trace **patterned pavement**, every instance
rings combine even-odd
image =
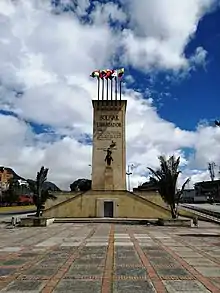
[[[220,226],[200,222],[200,228],[179,228],[108,224],[69,224],[57,224],[44,228],[18,228],[10,229],[4,226],[0,227],[1,236],[0,241],[0,292],[17,293],[47,293],[51,292],[58,293],[100,293],[151,293],[155,292],[184,293],[191,293],[220,292]]]

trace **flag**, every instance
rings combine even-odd
[[[113,69],[112,78],[116,77],[121,78],[124,74],[124,68],[120,68],[122,69],[114,70]]]
[[[103,79],[103,78],[108,79],[118,78],[122,78],[123,74],[124,76],[124,70],[125,72],[124,68],[120,68],[122,69],[112,70],[108,69],[104,70],[98,70],[94,71],[89,75],[94,78],[95,78],[95,77]]]
[[[106,71],[106,75],[105,78],[108,79],[112,79],[113,78],[112,74],[113,76],[114,70],[107,69]]]
[[[89,75],[94,78],[97,77],[98,78],[100,74],[100,71],[96,70],[97,71],[94,71]]]
[[[108,70],[104,70],[100,71],[99,77],[102,79],[105,77],[106,77],[107,71]]]
[[[121,78],[124,74],[124,68],[122,68],[118,70],[117,73],[119,78]]]

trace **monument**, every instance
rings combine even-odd
[[[125,135],[125,118],[127,101],[121,99],[121,92],[122,76],[125,70],[122,69],[118,70],[109,70],[95,71],[90,75],[97,78],[97,94],[98,100],[92,100],[93,108],[93,144],[92,167],[92,190],[126,190],[126,158]]]
[[[124,68],[117,70],[100,70],[92,72],[91,77],[96,78],[97,82],[97,98],[92,100],[93,110],[93,142],[92,165],[92,189],[85,192],[78,192],[60,193],[57,197],[57,201],[47,201],[45,209],[43,213],[45,217],[66,218],[124,218],[153,218],[162,217],[168,215],[169,211],[153,202],[157,194],[153,193],[146,196],[143,193],[139,194],[127,191],[126,186],[126,154],[125,131],[125,120],[127,101],[122,99],[122,77],[124,73]],[[152,195],[152,201],[148,200]]]

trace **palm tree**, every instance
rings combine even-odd
[[[48,199],[52,199],[55,200],[56,198],[56,196],[51,193],[51,188],[45,188],[45,183],[47,179],[47,175],[49,170],[48,168],[44,168],[44,166],[43,165],[38,173],[37,171],[37,176],[35,181],[31,180],[28,180],[29,188],[30,190],[33,194],[33,201],[37,209],[36,214],[37,217],[40,217],[41,211],[45,208],[45,204]]]
[[[176,159],[173,155],[167,159],[163,156],[159,156],[160,165],[160,169],[156,170],[156,171],[150,168],[148,168],[151,172],[153,176],[149,179],[157,186],[158,186],[158,191],[160,194],[165,203],[166,203],[170,206],[172,219],[173,218],[174,219],[178,217],[178,205],[184,189],[186,184],[190,181],[189,177],[184,183],[182,186],[181,190],[177,191],[177,184],[178,176],[182,172],[178,170],[180,162],[180,156]]]
[[[91,183],[92,183],[90,179],[77,179],[77,180],[70,184],[70,187],[71,191],[87,191],[91,189]]]

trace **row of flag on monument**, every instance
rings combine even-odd
[[[124,68],[120,68],[122,69],[112,70],[108,69],[104,70],[98,70],[94,71],[89,75],[94,78],[109,79],[111,80],[115,78],[122,78],[122,77],[124,74]]]

